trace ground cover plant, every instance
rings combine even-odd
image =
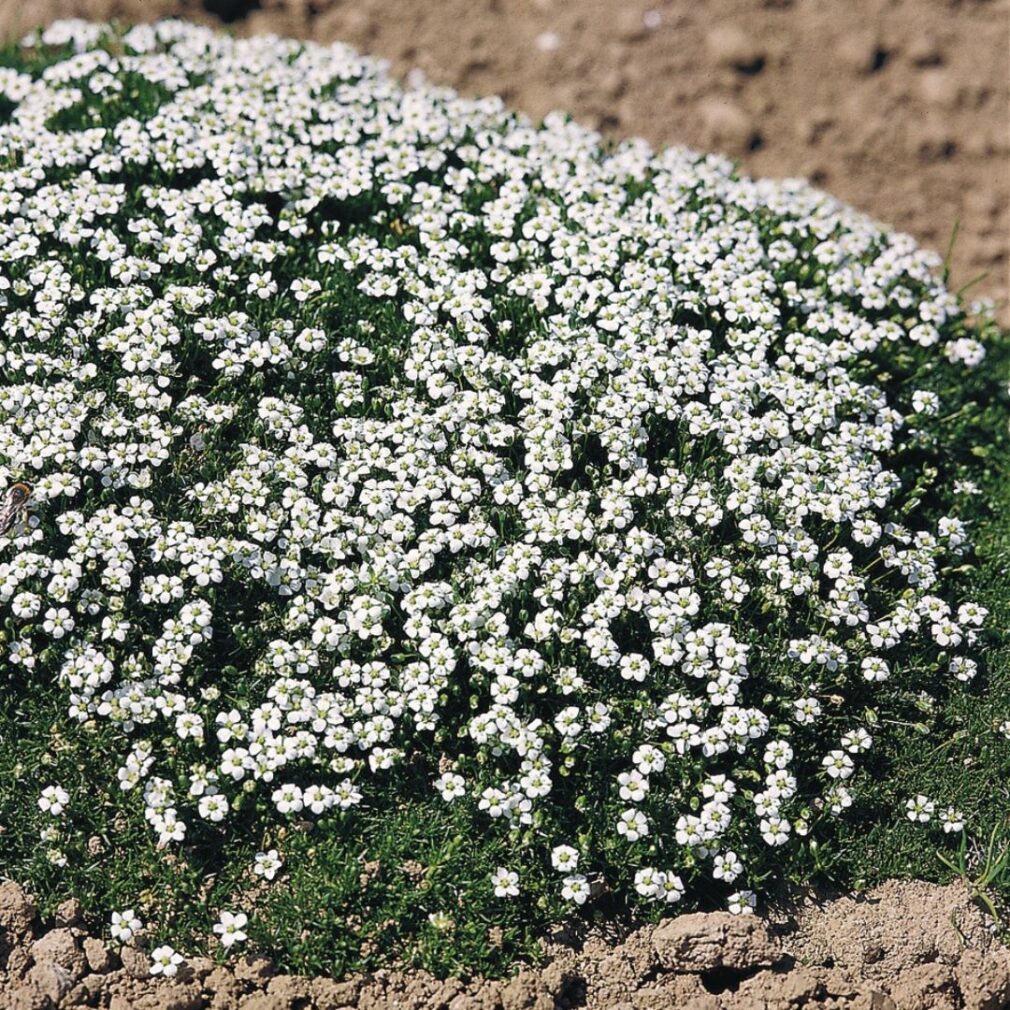
[[[260,948],[294,970],[341,972],[398,958],[439,971],[504,971],[517,955],[533,955],[543,925],[568,915],[631,906],[641,917],[719,905],[745,915],[781,881],[853,883],[884,872],[938,873],[937,842],[1002,828],[1000,805],[1010,754],[999,730],[1007,658],[985,636],[1006,613],[1005,528],[987,516],[1005,495],[1005,342],[944,287],[939,258],[801,182],[740,179],[726,159],[630,142],[611,147],[559,115],[537,127],[491,99],[471,100],[423,84],[406,90],[352,50],[264,38],[237,41],[176,21],[126,31],[69,21],[23,41],[0,68],[1,478],[31,487],[27,509],[7,490],[9,532],[0,549],[4,675],[0,682],[0,872],[26,883],[50,905],[72,893],[115,941],[146,940],[155,971],[171,975],[186,952]],[[978,522],[985,531],[981,575],[969,543]]]

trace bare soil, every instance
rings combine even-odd
[[[134,947],[116,948],[80,929],[79,909],[73,900],[60,907],[56,921],[43,930],[30,900],[16,883],[0,883],[0,1005],[6,1010],[51,1010],[86,1007],[104,1010],[566,1010],[578,1007],[594,1010],[780,1010],[815,1006],[830,1010],[1001,1010],[1010,1004],[1010,953],[997,937],[992,923],[970,900],[964,886],[892,881],[864,894],[824,902],[808,899],[764,917],[711,913],[687,914],[616,937],[560,927],[548,941],[546,962],[538,968],[524,967],[508,981],[437,979],[423,972],[382,971],[341,980],[304,978],[277,973],[266,958],[247,957],[222,967],[205,958],[191,958],[173,980],[149,978],[147,953]]]
[[[59,17],[119,18],[136,22],[174,14],[228,26],[242,34],[268,32],[323,41],[341,40],[389,60],[398,75],[418,67],[432,80],[470,94],[501,94],[510,104],[538,117],[553,109],[565,110],[611,137],[643,136],[656,145],[675,143],[739,158],[747,172],[765,177],[802,176],[945,255],[956,223],[959,227],[949,281],[955,289],[986,273],[970,292],[997,298],[1007,322],[1010,287],[1010,0],[561,0],[0,0],[0,38]]]

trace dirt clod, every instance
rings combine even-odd
[[[781,950],[769,935],[765,923],[751,916],[739,916],[726,912],[684,915],[663,923],[653,932],[653,944],[661,964],[669,970],[702,973],[722,969],[744,971],[752,968],[773,965],[782,959]]]
[[[263,983],[274,974],[274,963],[268,958],[247,956],[239,959],[234,965],[234,974],[237,979],[250,981],[256,983]]]
[[[69,929],[61,927],[48,932],[31,946],[31,955],[37,967],[56,965],[65,971],[69,978],[71,985],[83,976],[87,967],[86,959],[75,938]]]
[[[760,71],[766,62],[767,52],[762,41],[732,23],[723,23],[709,31],[705,40],[712,57],[717,64],[746,73],[755,73]]]
[[[891,999],[900,1007],[916,1007],[922,1010],[958,1010],[958,988],[951,967],[930,962],[910,969],[897,979],[891,990]]]
[[[41,963],[34,966],[30,971],[28,978],[29,987],[46,996],[52,1004],[57,1005],[73,987],[74,979],[70,972],[57,963]]]
[[[36,913],[35,906],[20,887],[12,881],[0,882],[0,927],[9,938],[21,938],[32,928]]]
[[[91,972],[98,974],[102,974],[112,970],[116,966],[118,959],[106,946],[101,940],[91,937],[85,937],[82,945],[87,965]]]
[[[55,920],[57,926],[71,927],[79,925],[83,912],[80,901],[74,898],[71,898],[61,903],[56,910]]]
[[[1010,1005],[1010,953],[1004,948],[997,948],[985,953],[976,949],[965,950],[959,960],[957,967],[957,981],[965,1006],[985,1010],[1003,1010]]]
[[[134,947],[124,947],[120,952],[123,968],[127,975],[135,979],[145,979],[149,977],[150,959],[144,952]]]

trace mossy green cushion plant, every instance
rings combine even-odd
[[[25,41],[0,72],[0,283],[4,302],[0,442],[6,479],[32,485],[31,514],[0,548],[0,595],[7,662],[1,690],[3,870],[49,898],[75,892],[122,942],[147,934],[156,970],[167,975],[214,932],[223,948],[261,947],[297,969],[342,971],[396,956],[442,971],[503,970],[549,920],[620,899],[651,915],[702,903],[747,913],[776,878],[814,879],[841,824],[905,815],[859,805],[880,774],[879,745],[923,705],[973,683],[986,611],[955,572],[969,562],[969,519],[978,509],[970,450],[990,424],[985,337],[936,275],[939,259],[800,181],[749,181],[724,159],[630,142],[614,146],[556,115],[538,127],[502,107],[426,86],[405,90],[352,50],[264,38],[237,41],[176,21],[125,32],[71,21]],[[912,799],[912,815],[960,829],[961,814],[941,795]]]

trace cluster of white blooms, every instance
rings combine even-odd
[[[940,568],[968,548],[964,521],[919,519],[904,450],[943,423],[933,375],[976,366],[985,351],[959,322],[959,305],[934,276],[938,259],[803,183],[740,180],[727,160],[630,141],[605,150],[595,134],[553,115],[540,127],[505,111],[499,99],[470,100],[427,86],[404,89],[347,47],[225,37],[176,21],[131,29],[114,47],[98,27],[63,22],[30,42],[75,48],[36,76],[0,68],[0,93],[11,110],[0,126],[0,459],[0,477],[32,482],[34,515],[0,551],[0,603],[8,619],[7,658],[33,676],[59,680],[71,720],[104,726],[120,740],[123,803],[142,801],[153,833],[167,847],[228,826],[240,799],[271,805],[276,819],[350,818],[381,797],[396,764],[428,760],[432,790],[481,826],[545,845],[569,901],[585,902],[600,855],[583,837],[620,847],[639,895],[671,903],[696,883],[746,881],[749,866],[850,806],[884,711],[927,670],[968,681],[982,607],[945,601]],[[38,800],[52,816],[87,800],[52,784]],[[915,361],[914,385],[888,385],[888,358]],[[518,873],[500,866],[491,881],[499,897],[520,893]],[[221,915],[223,944],[243,940],[244,915]],[[269,881],[282,864],[276,849],[256,856],[255,872]],[[177,954],[161,947],[151,971],[174,972]],[[147,97],[133,110],[120,99],[125,81]],[[604,823],[583,836],[578,821],[590,807]],[[728,896],[735,912],[753,908],[751,890]]]

